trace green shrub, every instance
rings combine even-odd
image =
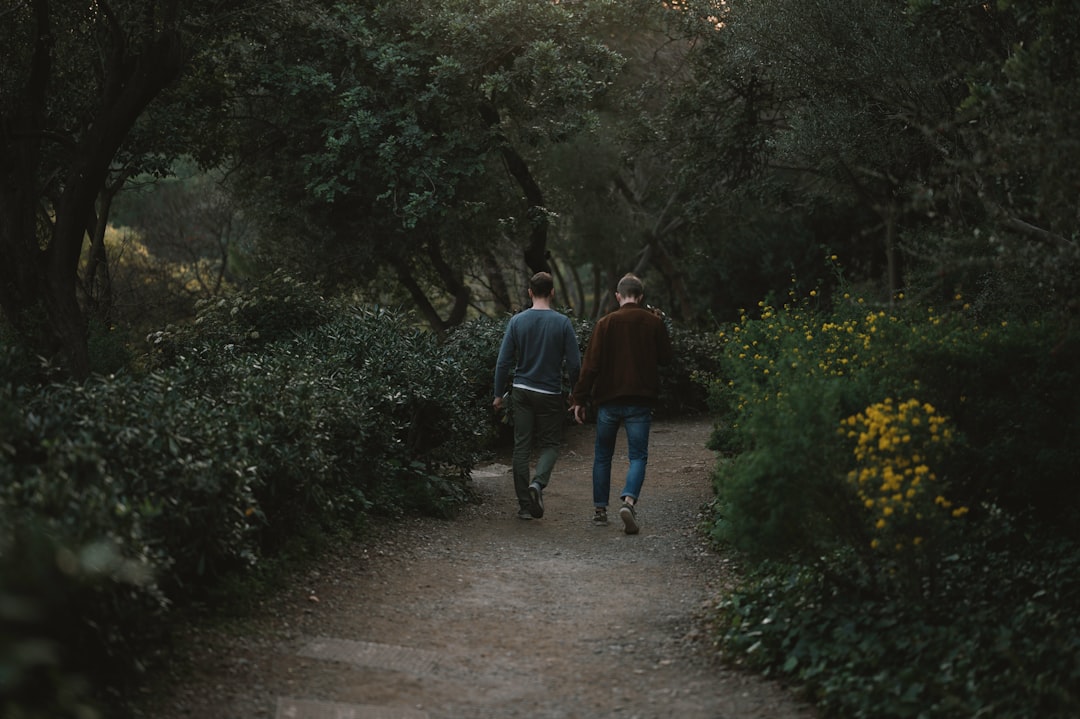
[[[901,381],[893,382],[868,347],[879,330],[877,313],[868,313],[856,302],[833,318],[822,318],[812,306],[814,298],[777,308],[762,301],[757,320],[744,313],[742,321],[720,335],[725,344],[719,370],[710,387],[709,403],[719,420],[710,445],[733,459],[720,465],[715,478],[717,519],[712,531],[717,540],[731,542],[742,551],[777,556],[795,552],[812,557],[861,540],[865,535],[858,513],[858,497],[845,480],[849,451],[837,434],[842,419],[889,395]]]
[[[999,506],[1008,513],[1052,524],[1080,539],[1080,486],[1073,480],[1080,462],[1080,366],[1080,335],[1055,321],[1004,322],[985,328],[962,314],[939,318],[934,333],[920,336],[910,347],[910,365],[925,391],[962,432],[965,440],[950,459],[949,471],[963,502],[976,510],[983,505]]]
[[[24,375],[14,371],[0,396],[0,592],[17,606],[27,601],[40,609],[11,640],[14,654],[0,656],[0,676],[21,687],[41,684],[43,676],[84,678],[98,700],[153,655],[146,641],[171,605],[188,603],[285,548],[300,534],[336,535],[339,530],[360,527],[369,514],[433,513],[445,517],[471,498],[468,475],[483,446],[485,417],[474,402],[467,367],[403,314],[326,302],[307,286],[276,275],[251,295],[203,306],[195,323],[152,334],[142,373],[96,376],[83,383],[63,382],[37,388],[20,384]],[[109,558],[110,574],[59,571],[48,562],[56,554]],[[58,549],[22,558],[16,527],[32,527],[41,544]],[[36,640],[56,650],[31,667],[16,654]],[[30,690],[10,711],[37,712],[39,696]],[[51,578],[23,584],[24,558]],[[48,626],[71,627],[68,638],[46,633]],[[122,579],[138,568],[138,582]],[[53,592],[55,602],[36,595]]]
[[[290,528],[321,521],[350,523],[369,511],[392,513],[420,510],[446,515],[468,498],[464,480],[484,442],[486,419],[480,406],[469,399],[474,385],[467,360],[442,348],[431,333],[418,330],[408,316],[383,309],[356,308],[322,298],[313,287],[277,273],[246,296],[202,304],[193,326],[171,328],[151,335],[150,367],[183,366],[201,392],[239,409],[234,431],[247,440],[239,443],[252,453],[250,466],[262,466],[261,510],[273,518],[273,527]]]
[[[939,567],[933,579],[933,590],[918,598],[883,595],[873,583],[852,573],[843,555],[836,555],[828,567],[766,563],[750,570],[745,585],[717,602],[718,648],[730,662],[800,686],[826,715],[848,717],[949,719],[960,716],[992,716],[998,719],[1068,719],[1080,712],[1080,619],[1072,609],[1080,588],[1080,546],[1056,541],[1035,541],[1010,534],[1008,550],[992,550],[977,542]]]
[[[109,539],[82,545],[63,544],[40,526],[3,515],[6,522],[0,545],[0,716],[40,719],[97,717],[96,709],[105,697],[115,701],[120,690],[143,670],[141,659],[152,653],[154,643],[165,637],[160,620],[164,607],[160,597],[146,588],[153,585],[145,563],[124,558]]]
[[[698,331],[684,328],[669,321],[668,326],[675,357],[673,364],[661,367],[661,394],[657,409],[658,415],[669,417],[702,414],[709,410],[709,379],[719,374],[723,343],[715,333]]]
[[[957,441],[935,461],[940,484],[949,486],[949,501],[968,507],[975,516],[986,507],[999,507],[1016,516],[1033,516],[1073,529],[1080,504],[1080,487],[1066,479],[1080,460],[1080,443],[1068,441],[1080,431],[1080,379],[1076,372],[1080,338],[1037,321],[987,328],[960,312],[943,316],[931,310],[877,310],[848,299],[826,314],[813,310],[811,299],[777,309],[763,302],[760,319],[747,318],[729,330],[719,378],[712,383],[710,402],[720,421],[712,442],[714,448],[739,457],[722,471],[718,486],[720,504],[735,497],[744,467],[753,491],[744,495],[752,503],[782,504],[789,499],[799,508],[769,510],[791,520],[807,507],[805,492],[792,491],[800,483],[820,483],[824,497],[855,467],[851,449],[840,436],[827,438],[829,431],[874,406],[913,399],[931,407],[953,426]],[[752,520],[763,510],[751,505],[727,508],[723,522]],[[812,548],[831,539],[821,535]],[[785,538],[770,545],[780,550]]]
[[[147,562],[171,589],[224,565],[253,561],[250,515],[255,502],[252,488],[259,479],[235,451],[218,411],[198,396],[189,396],[174,376],[155,374],[140,380],[129,376],[97,377],[82,384],[66,383],[49,386],[24,404],[27,429],[14,453],[15,481],[0,488],[0,506],[41,519],[55,536],[76,545],[111,537],[124,557]]]
[[[803,685],[826,714],[848,717],[1071,717],[1080,712],[1080,623],[1071,609],[1080,593],[1080,551],[1075,532],[1080,489],[1071,479],[1078,461],[1078,413],[1077,336],[1070,328],[1037,320],[985,325],[960,306],[946,315],[901,303],[888,312],[845,297],[834,309],[818,309],[812,296],[777,309],[763,302],[758,318],[745,317],[727,332],[721,372],[709,396],[721,422],[712,444],[729,456],[717,469],[713,537],[736,545],[760,560],[745,586],[718,602],[721,649],[729,659]]]
[[[90,372],[98,374],[108,374],[123,371],[130,367],[134,359],[132,348],[134,342],[130,332],[113,325],[105,325],[101,323],[92,321],[88,328],[88,352],[90,360]]]
[[[482,316],[451,329],[443,341],[441,351],[459,367],[463,376],[465,407],[480,419],[483,445],[489,447],[509,444],[512,440],[511,413],[508,406],[497,418],[492,413],[492,406],[495,365],[508,318],[493,318]]]

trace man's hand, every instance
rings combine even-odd
[[[503,403],[503,396],[496,396],[493,401],[492,406],[494,411],[497,412],[501,411]]]
[[[570,407],[570,411],[571,411],[574,417],[575,422],[579,424],[583,424],[586,414],[586,410],[584,406],[574,404]]]

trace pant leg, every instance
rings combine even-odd
[[[562,444],[566,421],[566,404],[562,395],[551,395],[540,393],[531,393],[535,414],[534,434],[538,449],[538,457],[533,478],[542,487],[547,487]]]
[[[511,394],[514,426],[514,440],[512,460],[513,478],[515,491],[520,507],[528,507],[530,503],[528,488],[530,481],[530,463],[532,450],[535,420],[535,411],[532,405],[530,395],[534,393],[514,387]]]
[[[643,486],[648,459],[649,436],[651,427],[652,410],[649,406],[633,405],[628,405],[623,408],[623,422],[626,429],[629,464],[624,487],[619,497],[631,497],[636,501],[639,497]]]
[[[593,469],[592,474],[594,507],[607,507],[609,503],[611,476],[611,468],[619,425],[619,419],[606,405],[600,405],[597,412]]]

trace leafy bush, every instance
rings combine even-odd
[[[441,351],[460,367],[464,380],[465,405],[475,416],[488,418],[482,422],[485,446],[508,442],[511,412],[505,411],[498,422],[491,414],[491,407],[496,361],[508,318],[493,318],[482,316],[451,329],[443,341]]]
[[[710,386],[709,402],[719,421],[710,446],[733,457],[718,467],[715,483],[717,517],[712,531],[716,540],[729,542],[745,552],[779,555],[794,551],[811,557],[840,545],[862,541],[862,523],[854,519],[858,498],[844,480],[848,450],[836,435],[840,420],[891,394],[890,379],[867,349],[878,330],[876,313],[867,314],[857,302],[830,318],[818,318],[811,299],[798,303],[793,300],[780,309],[762,301],[757,320],[744,313],[741,322],[720,334],[725,343],[719,373]]]
[[[723,343],[715,333],[692,330],[667,322],[675,357],[673,364],[661,368],[661,395],[657,409],[658,415],[673,417],[707,412],[709,408],[709,379],[716,376],[720,369],[719,361],[722,353]]]
[[[899,304],[890,313],[846,296],[834,309],[818,309],[814,295],[778,308],[763,302],[757,319],[746,316],[728,331],[720,378],[712,384],[710,399],[723,422],[712,443],[730,456],[717,468],[715,514],[709,528],[717,540],[730,542],[760,561],[746,586],[716,604],[722,630],[717,644],[729,659],[803,685],[827,713],[850,717],[1075,716],[1080,709],[1080,621],[1074,618],[1080,550],[1075,533],[1080,488],[1066,479],[1080,460],[1080,447],[1065,438],[1077,436],[1078,390],[1075,331],[1039,320],[984,325],[960,303],[948,314]]]
[[[467,477],[483,445],[485,417],[471,400],[467,367],[403,315],[326,301],[308,286],[277,274],[249,294],[202,306],[195,323],[153,333],[143,374],[124,373],[33,388],[21,385],[18,371],[0,394],[0,577],[1,607],[35,604],[40,611],[30,619],[14,616],[18,636],[3,639],[13,654],[0,656],[0,677],[11,677],[17,693],[49,676],[83,677],[88,685],[108,689],[150,659],[149,639],[170,605],[184,603],[287,546],[298,534],[355,528],[371,513],[426,512],[446,516],[471,498]],[[109,557],[105,571],[56,570],[48,556]],[[24,558],[16,527],[32,528],[39,544],[58,549]],[[41,662],[20,659],[21,646],[55,646]],[[24,561],[45,563],[42,581],[23,583]],[[47,627],[79,628],[55,639]]]
[[[883,595],[872,585],[854,575],[838,555],[829,567],[767,563],[749,571],[744,587],[715,604],[717,623],[723,627],[717,644],[728,661],[801,686],[827,716],[945,719],[961,716],[1068,719],[1080,711],[1080,619],[1072,609],[1080,590],[1080,546],[1055,540],[1037,540],[1011,535],[1004,538],[1011,548],[992,550],[976,542],[940,566],[933,577],[934,591],[918,598]]]
[[[128,682],[143,667],[138,658],[151,654],[153,641],[161,639],[164,633],[157,620],[164,609],[157,594],[146,590],[153,582],[144,563],[123,558],[114,542],[104,540],[82,545],[62,544],[41,527],[9,517],[0,548],[0,716],[40,719],[97,717],[94,706]]]
[[[910,346],[910,370],[941,411],[951,417],[966,439],[953,453],[948,470],[964,503],[976,509],[983,505],[998,506],[1013,515],[1053,524],[1060,531],[1069,531],[1079,539],[1077,519],[1080,515],[1080,486],[1073,480],[1080,457],[1080,396],[1080,335],[1059,321],[1002,322],[986,328],[962,314],[933,318],[935,332],[919,334]]]

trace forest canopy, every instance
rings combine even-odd
[[[540,269],[555,271],[566,307],[593,319],[606,310],[612,284],[627,270],[647,277],[651,302],[690,326],[726,321],[792,282],[828,290],[836,280],[824,259],[835,255],[847,281],[885,304],[900,295],[936,303],[962,290],[984,312],[1073,314],[1077,304],[1078,97],[1076,6],[1067,0],[990,3],[832,0],[624,1],[533,2],[528,0],[249,3],[19,0],[0,13],[4,60],[0,74],[0,303],[8,330],[78,377],[91,367],[87,341],[101,327],[154,326],[191,316],[194,302],[284,267],[333,291],[410,309],[439,334],[477,314],[497,315],[521,307],[523,278]],[[153,302],[138,296],[148,286],[159,288]]]

